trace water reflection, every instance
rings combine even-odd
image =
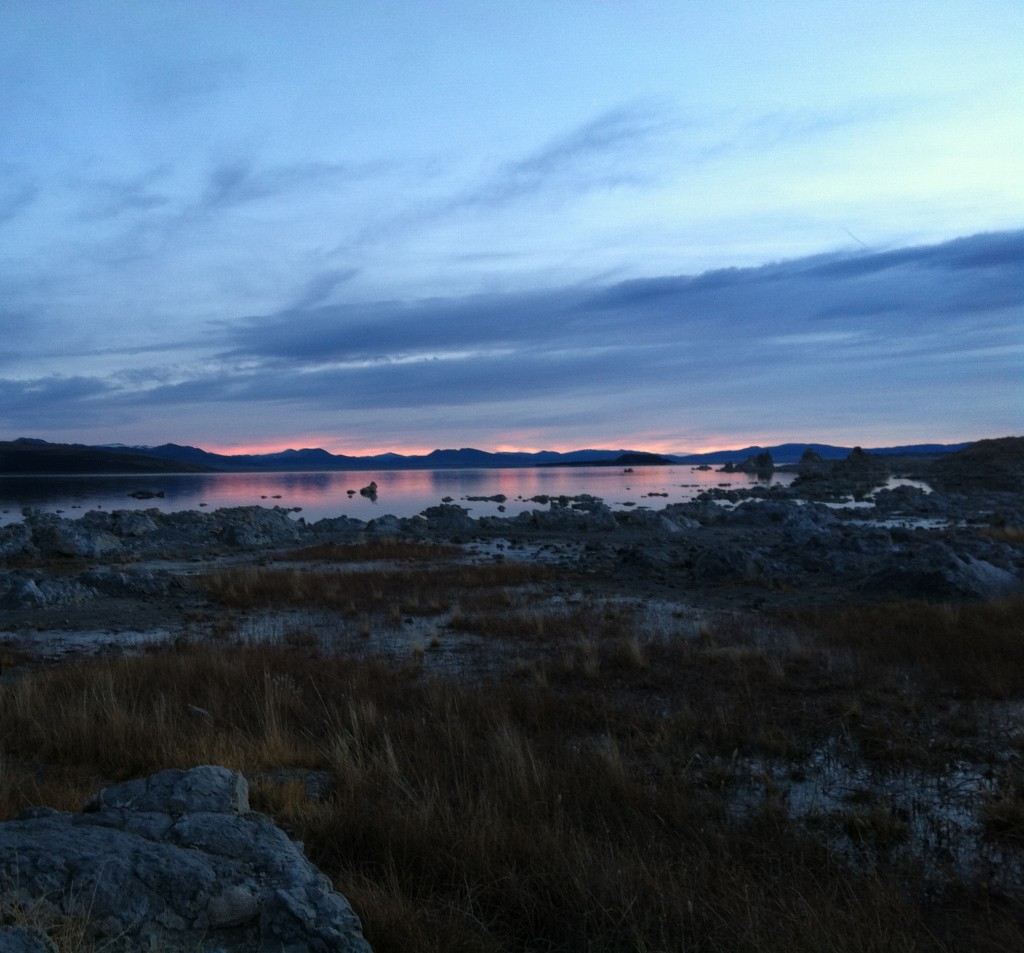
[[[301,516],[310,521],[342,515],[365,520],[386,514],[413,516],[448,497],[470,509],[472,516],[499,515],[497,501],[466,501],[463,497],[505,495],[504,516],[538,508],[530,497],[589,494],[602,498],[612,507],[647,506],[654,508],[691,499],[700,491],[716,486],[748,487],[757,481],[753,475],[701,471],[679,465],[670,467],[637,467],[633,472],[614,467],[413,470],[137,475],[0,477],[0,525],[21,520],[21,508],[29,506],[74,517],[90,509],[157,509],[164,511],[251,505],[301,507]],[[372,481],[377,483],[378,500],[373,501],[357,492]],[[776,473],[775,482],[788,483],[793,474]],[[130,493],[163,494],[147,499],[135,499]]]

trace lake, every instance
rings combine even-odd
[[[511,516],[540,507],[530,497],[587,494],[602,498],[612,509],[646,506],[655,510],[673,502],[683,502],[714,486],[749,487],[757,482],[753,475],[700,471],[685,465],[638,467],[631,473],[619,467],[562,467],[540,468],[223,473],[140,475],[0,476],[0,525],[21,521],[22,509],[28,506],[74,518],[91,509],[158,509],[165,512],[251,505],[301,507],[300,515],[310,522],[340,515],[367,520],[387,514],[403,517],[413,516],[447,498],[469,509],[472,516],[499,515]],[[378,484],[378,498],[375,502],[357,493],[372,481]],[[496,502],[465,499],[472,496],[491,496],[506,495],[503,515]],[[138,491],[165,494],[162,498],[139,500],[129,494]],[[793,473],[777,473],[773,481],[784,484],[792,481]]]

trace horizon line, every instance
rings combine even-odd
[[[496,449],[485,449],[467,444],[456,446],[435,446],[428,450],[416,448],[390,449],[362,448],[355,450],[347,448],[333,449],[321,445],[283,446],[279,444],[259,443],[232,446],[180,443],[170,440],[154,444],[130,444],[118,442],[98,444],[85,444],[78,441],[67,441],[68,445],[90,446],[96,448],[149,449],[170,444],[192,447],[203,452],[229,457],[270,455],[289,452],[321,451],[337,457],[368,458],[389,455],[405,457],[425,457],[437,452],[456,452],[469,450],[495,455],[535,455],[549,453],[564,455],[585,452],[616,453],[647,453],[655,455],[683,457],[792,445],[823,446],[850,449],[870,444],[879,449],[900,446],[906,447],[932,445],[946,446],[973,443],[986,439],[996,439],[1013,434],[1001,434],[997,436],[972,437],[967,439],[918,440],[894,440],[888,443],[865,441],[854,443],[832,443],[826,440],[805,440],[783,439],[772,443],[720,444],[706,445],[700,449],[652,449],[643,445],[629,446],[574,446],[568,449],[554,449],[550,447],[539,449],[511,448],[499,445]],[[42,440],[47,443],[62,443],[37,437],[17,437],[10,442]]]

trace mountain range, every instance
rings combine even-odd
[[[489,452],[472,448],[438,449],[423,455],[384,454],[365,456],[336,455],[320,448],[288,449],[273,453],[226,455],[171,443],[155,446],[55,444],[36,438],[21,438],[0,443],[0,473],[117,473],[422,469],[485,468],[579,465],[659,465],[670,464],[710,465],[741,462],[760,453],[769,452],[776,464],[796,463],[809,447],[825,459],[844,459],[853,448],[817,443],[789,443],[770,446],[750,446],[738,449],[699,454],[653,454],[637,450],[584,449],[566,452]],[[923,444],[865,449],[868,453],[892,456],[934,456],[961,450],[972,442],[953,444]]]

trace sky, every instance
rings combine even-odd
[[[959,441],[1024,433],[1024,4],[1019,0],[772,0],[346,0],[191,0],[5,0],[0,6],[0,437],[100,444],[190,444],[227,453],[318,446],[338,453],[413,452],[468,445],[487,450],[622,448],[684,452],[801,441],[870,446]]]

